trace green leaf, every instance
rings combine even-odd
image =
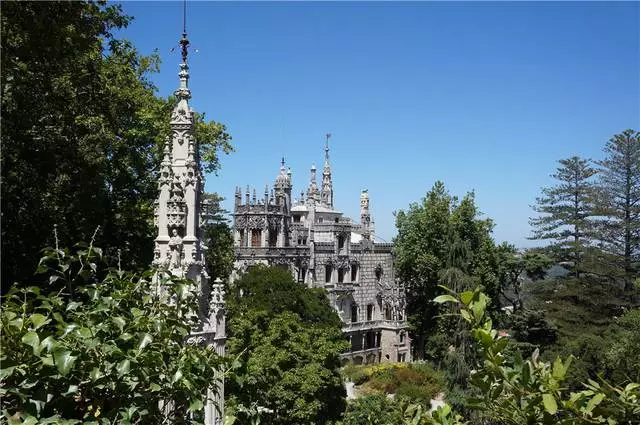
[[[204,406],[201,400],[200,399],[196,399],[196,400],[191,401],[188,410],[190,412],[199,411],[203,409]]]
[[[70,351],[65,349],[61,347],[57,347],[59,348],[54,349],[53,356],[55,365],[60,373],[63,376],[69,373],[75,362],[78,356],[72,356]]]
[[[99,379],[102,375],[99,368],[95,367],[94,367],[91,372],[90,371],[89,378],[92,380],[90,381],[95,381]]]
[[[463,304],[468,305],[472,301],[474,292],[470,291],[465,291],[460,294],[460,298]]]
[[[120,377],[128,373],[130,369],[130,360],[128,359],[122,360],[124,361],[119,362],[116,368],[119,377]]]
[[[585,410],[587,413],[591,413],[595,407],[601,403],[606,397],[606,395],[602,393],[597,393],[587,404]]]
[[[34,328],[34,330],[36,330],[42,326],[50,322],[50,319],[47,319],[44,315],[36,313],[30,316],[31,323],[33,324]]]
[[[183,375],[180,369],[178,369],[175,373],[171,380],[172,385],[182,378]]]
[[[39,337],[36,332],[28,332],[23,336],[21,340],[23,343],[32,347],[34,355],[38,356],[40,352],[40,342]]]
[[[153,337],[150,334],[146,333],[145,333],[138,347],[138,353],[140,353],[147,345],[153,341]]]
[[[554,415],[557,411],[557,404],[554,397],[550,394],[546,393],[542,395],[543,403],[545,409],[548,413]]]
[[[458,303],[458,300],[454,297],[452,295],[444,294],[446,295],[441,295],[436,297],[433,301],[436,303],[442,303],[451,302]]]
[[[78,308],[78,307],[83,304],[80,302],[72,301],[67,304],[66,311],[72,311]]]
[[[121,332],[122,332],[124,327],[126,324],[126,320],[123,318],[119,316],[117,317],[112,318],[112,320],[118,327],[120,331]]]
[[[51,336],[47,336],[40,344],[40,351],[41,351],[46,348],[46,352],[51,352],[54,347],[57,343],[55,339]]]

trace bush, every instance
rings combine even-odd
[[[136,275],[106,268],[101,259],[101,250],[90,246],[75,250],[47,249],[38,269],[50,283],[48,287],[12,288],[2,301],[0,393],[3,405],[2,422],[21,420],[25,423],[35,423],[39,420],[57,423],[159,423],[194,414],[194,420],[202,416],[207,389],[215,381],[216,367],[219,361],[215,351],[199,346],[185,344],[185,339],[197,323],[197,301],[194,282],[168,277],[162,279],[163,294],[159,295],[155,270]],[[162,411],[159,404],[164,402],[169,409]]]

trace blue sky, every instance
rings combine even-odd
[[[597,160],[608,137],[627,128],[640,129],[640,2],[409,2],[405,3],[359,2],[188,2],[187,27],[192,47],[199,51],[190,55],[192,107],[227,125],[237,151],[223,159],[219,176],[207,175],[206,191],[216,191],[227,198],[225,207],[232,210],[235,185],[256,187],[259,194],[276,179],[281,155],[292,169],[295,195],[307,188],[310,164],[322,167],[324,134],[332,132],[331,149],[336,206],[347,215],[358,218],[360,189],[368,188],[378,235],[388,241],[396,234],[393,213],[423,198],[436,180],[442,180],[451,193],[461,196],[474,189],[479,208],[496,222],[494,238],[524,247],[537,244],[527,240],[531,207],[542,186],[549,186],[558,160],[576,154]],[[176,89],[179,54],[170,52],[182,30],[182,2],[124,2],[123,10],[136,18],[120,35],[131,40],[144,55],[157,49],[163,61],[160,74],[153,77],[162,97]]]

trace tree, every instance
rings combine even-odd
[[[201,423],[207,390],[215,380],[220,361],[214,350],[185,343],[185,338],[197,324],[198,297],[193,282],[159,275],[153,270],[135,274],[108,267],[99,248],[80,245],[72,249],[47,248],[37,270],[49,284],[39,287],[16,285],[3,297],[1,319],[0,391],[3,401],[1,418],[4,423],[125,423],[156,424],[168,420],[172,423],[181,423],[189,416]],[[158,292],[156,276],[160,276],[163,292]]]
[[[203,205],[204,226],[203,224],[204,241],[207,248],[205,252],[206,267],[211,280],[219,278],[226,282],[232,271],[235,257],[233,235],[228,221],[223,214],[227,213],[220,206],[220,202],[224,199],[215,193],[210,194],[205,194]]]
[[[552,177],[558,181],[557,186],[543,188],[541,197],[536,198],[535,211],[543,215],[529,220],[534,229],[532,239],[554,240],[554,246],[560,250],[560,261],[569,261],[573,263],[573,270],[578,278],[581,272],[584,254],[591,241],[592,231],[592,223],[590,219],[595,215],[594,208],[594,185],[591,178],[598,172],[590,166],[590,161],[576,156],[558,161],[560,166]]]
[[[480,219],[473,192],[469,193],[460,201],[448,193],[443,183],[438,180],[420,203],[412,203],[407,211],[401,210],[395,213],[398,234],[394,239],[395,268],[398,277],[407,287],[407,314],[418,358],[423,358],[426,340],[440,324],[437,318],[440,312],[439,307],[430,301],[441,292],[438,284],[455,282],[462,289],[471,285],[474,281],[490,287],[495,286],[495,271],[494,243],[490,236],[493,225],[491,219]]]
[[[0,11],[2,47],[0,82],[1,89],[2,149],[0,154],[2,175],[2,278],[4,291],[14,282],[29,279],[36,285],[45,284],[30,275],[38,260],[38,250],[43,246],[52,245],[51,232],[56,224],[61,245],[69,246],[78,240],[87,240],[100,225],[95,243],[105,247],[105,256],[116,256],[115,247],[120,248],[123,267],[144,270],[153,257],[153,203],[157,196],[157,171],[163,144],[169,134],[169,118],[173,101],[157,97],[149,75],[159,70],[159,58],[141,56],[130,42],[115,39],[113,32],[127,25],[131,18],[123,15],[120,6],[100,2],[7,2]],[[222,124],[205,121],[204,115],[197,115],[195,133],[200,145],[202,165],[208,171],[218,168],[217,153],[230,151],[229,136]]]
[[[600,208],[600,215],[604,216],[604,220],[599,221],[597,229],[597,238],[601,243],[601,248],[614,257],[613,267],[623,270],[627,288],[632,289],[634,277],[638,275],[640,268],[640,133],[633,130],[626,130],[619,134],[614,135],[605,146],[606,159],[597,163],[600,167],[598,186],[602,196]]]
[[[259,265],[252,268],[238,280],[232,283],[228,295],[228,353],[239,357],[242,365],[237,373],[236,379],[229,382],[230,405],[240,412],[255,404],[262,410],[268,424],[324,424],[339,419],[345,407],[345,391],[338,370],[340,363],[339,355],[349,347],[341,331],[341,321],[330,305],[325,290],[307,288],[294,281],[289,271],[279,268],[271,268]]]

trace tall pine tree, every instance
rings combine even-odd
[[[612,256],[612,264],[615,269],[623,271],[627,287],[632,286],[633,278],[638,275],[640,267],[640,132],[629,129],[613,136],[605,146],[604,151],[607,155],[605,159],[597,163],[600,167],[598,186],[601,195],[600,199],[599,212],[604,218],[598,222],[596,237],[600,242],[601,248]]]
[[[560,165],[552,176],[558,183],[554,186],[542,189],[542,196],[536,198],[536,205],[532,208],[542,215],[529,219],[533,229],[533,236],[529,239],[554,240],[553,246],[558,254],[557,260],[572,262],[575,275],[579,277],[582,270],[585,250],[590,244],[593,224],[591,220],[595,213],[593,176],[598,172],[591,165],[591,161],[576,156],[558,161]]]

